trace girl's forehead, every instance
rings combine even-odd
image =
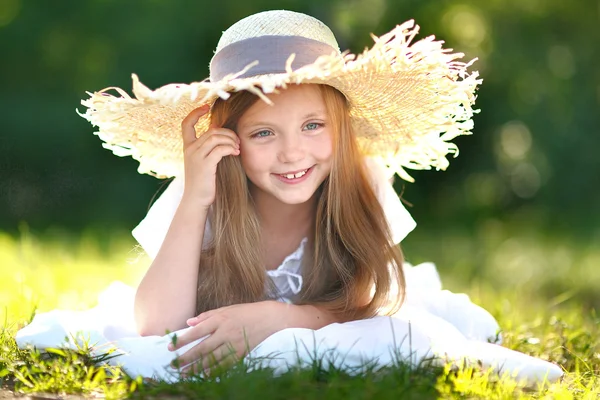
[[[305,101],[309,102],[317,100],[317,99],[322,102],[322,96],[318,85],[312,84],[301,84],[299,85],[291,85],[285,88],[281,88],[275,93],[270,93],[266,95],[273,103],[273,105],[277,106],[277,104],[286,104],[289,102]],[[267,104],[264,102],[256,102],[260,103]]]
[[[321,114],[325,114],[325,107],[322,95],[317,85],[294,85],[275,93],[269,94],[268,98],[272,101],[272,105],[260,100],[256,102],[244,113],[240,119],[240,123],[245,124],[264,117],[276,117],[278,118]]]

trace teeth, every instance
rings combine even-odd
[[[299,178],[306,174],[307,170],[303,171],[302,171],[295,174],[289,174],[281,175],[289,179]]]

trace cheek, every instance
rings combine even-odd
[[[328,161],[332,158],[333,152],[333,147],[331,138],[330,134],[326,136],[323,136],[314,142],[313,147],[313,154],[316,159],[323,162]]]
[[[269,163],[268,160],[268,152],[261,148],[249,146],[244,146],[243,143],[240,147],[240,151],[241,163],[246,173],[259,172],[263,170],[267,169]]]

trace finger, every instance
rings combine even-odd
[[[236,307],[236,305],[228,305],[230,306],[225,306],[207,311],[202,313],[195,317],[193,317],[187,320],[187,321],[194,322],[192,321],[198,319],[197,323],[198,322],[201,322],[206,319],[224,311],[228,309]]]
[[[238,362],[241,356],[231,344],[227,343],[222,345],[213,351],[210,357],[204,357],[201,361],[202,370],[207,371],[216,367],[224,367],[232,365],[237,362]],[[196,366],[197,369],[200,366]]]
[[[236,143],[240,143],[240,140],[238,135],[233,131],[229,129],[213,126],[210,131],[214,134],[219,134],[227,136],[233,139]]]
[[[204,312],[195,317],[190,318],[185,322],[190,326],[195,326],[201,322],[205,321],[209,317],[213,316],[216,311],[217,310],[209,310],[211,311]]]
[[[239,361],[240,357],[236,353],[231,346],[226,345],[222,345],[213,352],[184,367],[180,371],[182,375],[187,377],[200,374],[207,376],[216,370],[226,369],[227,368]],[[183,363],[179,365],[184,365]]]
[[[177,358],[177,362],[179,366],[183,367],[189,364],[197,362],[202,362],[205,358],[210,357],[213,355],[215,349],[219,348],[223,343],[221,339],[212,335],[200,343],[193,347]]]
[[[235,132],[229,129],[224,128],[220,128],[213,125],[211,125],[209,129],[203,134],[199,136],[197,141],[198,145],[202,145],[202,143],[214,136],[224,136],[229,138],[235,143],[239,144],[240,140]]]
[[[168,347],[171,351],[179,349],[199,339],[207,336],[215,332],[219,325],[219,321],[213,318],[207,320],[187,331],[178,337],[177,341],[174,346],[171,342]]]
[[[206,319],[224,311],[231,308],[235,307],[235,305],[228,305],[230,306],[225,306],[207,311],[202,313],[195,317],[190,318],[186,321],[194,322],[194,320],[197,320],[197,322],[201,322]]]
[[[184,157],[188,158],[193,157],[198,157],[202,159],[206,158],[211,151],[218,145],[227,145],[231,146],[235,149],[239,149],[240,145],[233,139],[230,136],[226,135],[208,133],[201,136],[193,143],[184,149]]]
[[[230,137],[226,135],[216,134],[206,134],[205,137],[201,137],[194,143],[188,146],[185,150],[186,155],[189,153],[197,153],[199,157],[206,158],[211,151],[218,145],[228,145],[234,148],[239,149],[239,144],[234,140]]]
[[[195,125],[201,117],[208,113],[211,107],[207,104],[195,109],[186,116],[181,125],[184,147],[188,146],[196,140],[196,132],[194,127]]]
[[[211,152],[206,157],[206,161],[212,164],[216,165],[226,156],[236,156],[240,154],[240,150],[231,146],[223,145],[215,147]]]
[[[183,368],[179,370],[181,378],[200,377],[205,378],[211,376],[211,369],[203,369],[203,364],[200,360]],[[217,365],[217,360],[213,356],[210,365]]]

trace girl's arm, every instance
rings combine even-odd
[[[306,328],[315,330],[336,322],[341,322],[341,318],[323,308],[312,305],[297,305],[281,303],[281,324],[278,328],[277,331],[289,328]]]
[[[198,120],[211,109],[207,104],[191,111],[182,123],[182,130],[185,184],[181,201],[172,221],[161,248],[139,286],[135,296],[134,313],[138,332],[142,335],[164,335],[167,330],[174,331],[185,327],[185,321],[195,315],[197,297],[198,277],[204,232],[208,211],[216,196],[216,173],[217,165],[224,156],[236,156],[240,154],[239,139],[233,131],[212,127],[198,138],[194,127]]]
[[[198,280],[198,272],[201,249],[207,215],[207,209],[195,206],[191,201],[183,198],[175,214],[160,250],[139,285],[135,296],[134,311],[137,330],[142,336],[153,335],[164,335],[167,330],[174,331],[185,327],[185,321],[195,315]]]
[[[190,368],[199,369],[209,368],[213,359],[219,363],[227,363],[236,358],[242,357],[264,340],[273,334],[287,328],[300,328],[319,329],[329,324],[340,321],[335,315],[317,306],[287,304],[276,301],[264,301],[260,302],[241,304],[224,307],[206,312],[188,320],[187,324],[193,328],[178,336],[174,344],[169,344],[169,349],[174,351],[200,338],[211,335],[179,357],[179,365],[184,366],[199,360],[203,361],[202,365],[198,364],[186,368],[181,372],[189,372]]]

